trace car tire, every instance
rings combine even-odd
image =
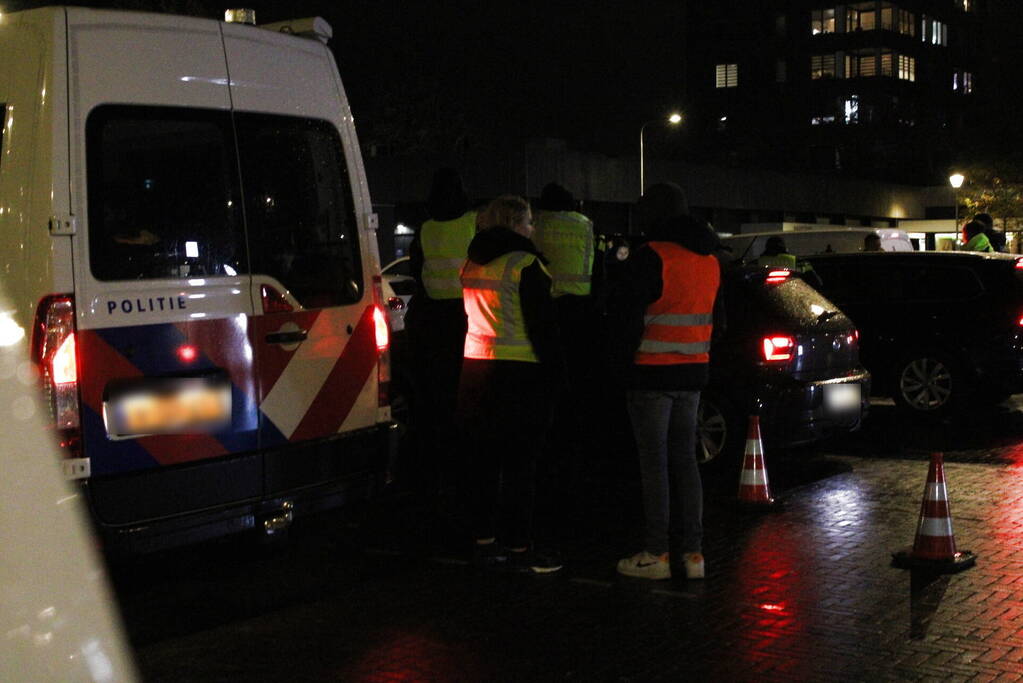
[[[938,351],[924,351],[905,356],[896,366],[893,379],[894,397],[897,406],[913,414],[924,416],[944,416],[957,407],[971,391],[971,386],[964,364],[948,354]]]
[[[713,463],[715,465],[732,460],[738,456],[745,444],[745,437],[741,419],[731,404],[727,400],[713,394],[702,393],[697,415],[697,434],[696,453],[697,461],[703,465]]]

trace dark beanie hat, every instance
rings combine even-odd
[[[571,192],[562,186],[556,183],[549,183],[544,187],[542,191],[538,208],[541,210],[554,211],[570,211],[574,209],[574,198]]]
[[[637,202],[636,221],[639,228],[644,231],[648,231],[671,219],[688,214],[688,203],[684,192],[679,186],[673,183],[660,183],[649,186]]]

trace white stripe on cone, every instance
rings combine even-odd
[[[746,439],[745,455],[763,455],[763,450],[762,445],[759,439]]]
[[[918,536],[947,537],[953,536],[951,519],[947,517],[939,518],[935,518],[923,517],[920,521],[917,533]]]
[[[745,469],[741,471],[740,485],[745,486],[768,486],[766,471],[761,469],[754,470],[752,469]]]
[[[948,500],[947,488],[945,482],[929,482],[926,487],[925,496],[925,500],[944,502]]]

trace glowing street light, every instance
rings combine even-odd
[[[642,195],[645,190],[645,171],[644,148],[644,133],[646,126],[656,123],[662,123],[661,119],[647,121],[641,126],[639,136],[639,154],[640,176],[640,194]],[[681,124],[683,117],[681,113],[677,112],[673,112],[666,118],[666,123],[673,126]]]
[[[963,185],[965,178],[963,174],[959,173],[954,173],[949,176],[949,183],[953,189],[954,201],[954,221],[955,231],[959,233],[958,212],[958,189]]]

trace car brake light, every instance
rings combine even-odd
[[[376,344],[378,351],[378,407],[385,407],[389,405],[390,360],[389,347],[390,342],[388,321],[382,307],[383,302],[382,279],[381,275],[373,275],[373,287],[374,303],[373,318]]]
[[[399,311],[405,309],[405,302],[399,297],[396,296],[387,298],[387,304],[389,309],[393,311]]]
[[[76,349],[75,335],[72,331],[63,341],[50,362],[50,375],[56,385],[63,385],[77,382]]]
[[[785,282],[791,276],[791,271],[787,270],[770,270],[768,273],[765,281],[770,284],[776,284]]]
[[[790,360],[793,355],[793,351],[795,347],[795,339],[790,336],[770,336],[763,338],[762,345],[764,360],[770,362],[776,362]]]
[[[389,345],[389,332],[386,317],[382,310],[379,306],[374,306],[373,316],[374,320],[376,344],[378,351],[386,351]]]
[[[1015,269],[1019,270],[1023,270],[1023,257],[1016,257],[1014,267],[1015,265]]]
[[[59,430],[61,445],[71,451],[72,457],[78,457],[80,446],[80,406],[78,392],[78,368],[74,305],[73,297],[69,295],[56,295],[42,298],[37,310],[32,347],[32,359],[39,369],[53,425]]]

